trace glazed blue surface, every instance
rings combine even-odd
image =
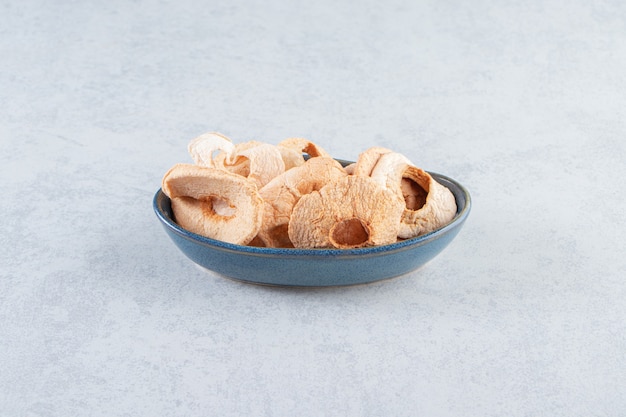
[[[223,276],[251,283],[270,285],[293,286],[329,286],[362,284],[399,276],[419,268],[440,253],[457,235],[470,212],[471,202],[469,192],[455,180],[439,174],[430,173],[438,182],[450,189],[455,198],[457,206],[457,214],[451,223],[433,232],[389,245],[344,250],[336,249],[306,249],[264,248],[236,245],[204,237],[190,232],[177,225],[173,219],[170,199],[159,189],[154,197],[153,207],[166,232],[180,250],[195,263]]]

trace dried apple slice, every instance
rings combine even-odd
[[[347,175],[340,164],[332,158],[316,157],[310,159],[300,166],[286,171],[263,187],[259,192],[264,201],[263,222],[257,238],[267,247],[294,247],[288,235],[288,227],[293,208],[302,196],[320,189],[327,184]]]
[[[227,154],[230,154],[233,150],[235,146],[229,138],[217,132],[208,132],[197,137],[191,141],[188,146],[188,152],[197,165],[209,167],[215,167],[214,158],[214,153],[217,151],[222,151]]]
[[[331,247],[345,249],[388,244],[396,242],[400,220],[404,207],[404,202],[398,194],[380,185],[369,177],[363,176],[346,176],[325,186],[319,190],[303,196],[294,207],[288,229],[289,237],[296,248],[326,248]]]
[[[312,157],[322,157],[331,158],[331,156],[322,148],[320,146],[309,140],[304,138],[289,138],[280,142],[277,146],[295,150],[297,152],[300,154],[305,153]]]
[[[259,189],[261,188],[271,180],[285,171],[285,165],[282,155],[277,146],[255,141],[250,141],[236,144],[230,152],[218,154],[214,159],[215,165],[218,167],[245,177],[253,181]]]
[[[429,173],[417,167],[409,166],[403,172],[401,176],[401,186],[406,204],[402,217],[398,234],[399,238],[409,238],[428,233],[446,225],[456,216],[457,206],[454,196],[450,190],[436,181]]]
[[[412,238],[435,230],[445,225],[453,219],[457,209],[454,197],[448,189],[434,180],[430,174],[423,170],[414,166],[407,158],[396,152],[390,152],[381,155],[372,168],[371,177],[375,181],[402,196],[405,202],[405,206],[398,234],[399,238]]]
[[[200,235],[230,243],[246,245],[256,236],[261,226],[263,211],[263,202],[254,183],[242,176],[219,169],[190,164],[175,164],[164,176],[162,182],[162,190],[171,200],[172,208],[176,222],[185,229]]]

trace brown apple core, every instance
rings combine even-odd
[[[407,209],[415,211],[420,209],[425,205],[428,192],[422,187],[417,183],[411,179],[407,178],[402,178],[401,183],[401,187],[406,206]]]
[[[332,227],[329,237],[334,246],[344,248],[353,248],[362,246],[368,242],[369,238],[369,229],[359,218],[351,218],[339,222]]]
[[[210,215],[222,217],[226,220],[233,217],[236,213],[236,207],[232,206],[229,201],[218,196],[211,196],[203,201],[203,210],[206,215]]]

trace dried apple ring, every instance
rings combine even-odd
[[[450,190],[436,181],[430,174],[423,170],[414,166],[409,166],[401,173],[401,186],[406,204],[401,220],[398,238],[410,238],[434,231],[450,222],[456,216],[457,206],[454,196]]]
[[[365,151],[360,154],[354,166],[353,171],[353,175],[362,176],[371,176],[372,173],[381,156],[393,152],[389,149],[382,147],[371,147]]]
[[[331,158],[317,157],[308,160],[301,166],[286,171],[263,187],[259,192],[264,201],[263,222],[257,238],[265,247],[294,247],[288,235],[288,227],[293,208],[302,196],[320,189],[327,184],[347,175],[339,162]]]
[[[214,159],[215,165],[218,167],[245,177],[255,182],[258,188],[261,188],[271,180],[285,171],[285,165],[282,155],[277,146],[255,141],[250,141],[237,144],[230,152],[218,154]]]
[[[175,221],[183,228],[197,234],[230,243],[244,245],[248,244],[257,234],[261,226],[263,210],[263,202],[254,183],[244,177],[219,169],[190,164],[175,164],[164,176],[162,182],[162,190],[171,200]]]
[[[324,157],[331,158],[331,156],[323,149],[315,143],[303,138],[289,138],[280,142],[277,146],[292,149],[301,154],[304,153],[308,154],[311,157]]]
[[[295,168],[304,164],[305,160],[301,151],[298,151],[292,148],[287,147],[279,145],[277,145],[277,148],[281,154],[285,167],[285,171],[290,169]]]
[[[289,237],[296,248],[324,248],[331,247],[345,249],[388,244],[396,242],[400,220],[404,207],[404,201],[394,192],[382,186],[367,176],[346,176],[325,186],[318,191],[303,196],[294,207],[288,229]]]
[[[197,137],[191,141],[188,146],[188,151],[195,163],[201,166],[212,167],[216,167],[213,158],[216,151],[222,151],[229,155],[232,152],[235,146],[229,138],[217,132],[208,132]]]
[[[401,195],[405,202],[405,209],[402,216],[398,237],[403,238],[411,238],[427,233],[445,225],[454,218],[457,209],[454,197],[448,189],[437,182],[425,171],[412,165],[408,159],[396,152],[391,152],[381,155],[371,171],[371,178],[377,182]]]
[[[378,159],[373,166],[369,176],[376,181],[388,188],[393,189],[401,193],[401,181],[402,175],[407,168],[413,165],[405,156],[397,152],[389,152],[380,155]]]

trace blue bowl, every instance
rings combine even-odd
[[[457,235],[469,214],[471,202],[469,193],[461,184],[450,178],[436,173],[430,173],[436,181],[445,186],[453,193],[457,206],[457,213],[454,219],[447,225],[430,233],[388,245],[353,249],[314,249],[268,248],[252,247],[232,244],[197,235],[182,228],[174,220],[170,199],[160,189],[154,196],[153,207],[166,232],[180,250],[190,259],[197,264],[220,275],[244,282],[267,285],[307,287],[341,286],[368,283],[399,276],[419,268],[439,254]]]

